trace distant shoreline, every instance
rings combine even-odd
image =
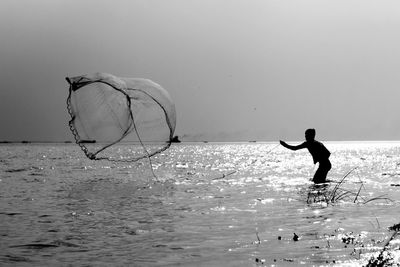
[[[0,144],[35,144],[48,143],[52,143],[59,144],[63,143],[67,144],[74,143],[73,141],[24,141],[9,141],[5,140],[7,141],[0,141]]]
[[[273,141],[251,140],[236,140],[228,141],[208,140],[194,141],[184,140],[180,142],[171,142],[177,145],[181,144],[200,143],[208,144],[208,143],[212,144],[219,143],[242,143],[257,144],[261,144],[265,143],[270,144],[278,143],[280,141]],[[12,141],[4,140],[0,141],[0,145],[5,144],[75,144],[75,141],[30,141],[22,140],[24,141]],[[400,140],[346,140],[338,141],[320,140],[327,143],[399,143]],[[289,140],[288,143],[299,143],[305,140]],[[124,144],[137,143],[135,142],[120,142],[120,144]],[[148,142],[151,143],[156,143],[154,142]]]

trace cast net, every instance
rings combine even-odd
[[[105,73],[97,73],[95,74],[66,78],[70,86],[67,101],[67,107],[71,118],[69,125],[77,143],[89,159],[96,160],[104,159],[115,161],[133,162],[146,157],[150,157],[165,150],[170,146],[176,123],[175,107],[167,91],[157,84],[147,79],[133,78],[121,78]]]

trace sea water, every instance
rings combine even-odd
[[[152,158],[151,162],[155,177],[151,171],[148,159],[133,163],[114,163],[106,161],[91,161],[73,144],[6,144],[0,146],[0,265],[5,266],[296,266],[362,266],[379,253],[394,234],[387,228],[400,222],[400,142],[325,142],[331,153],[332,168],[328,178],[334,182],[324,188],[316,188],[310,181],[316,168],[306,149],[294,152],[273,143],[189,143],[173,144],[170,149]],[[338,184],[342,195],[332,202],[314,196],[321,192],[332,193]],[[399,245],[395,236],[389,246],[395,261]],[[129,153],[130,145],[112,146],[114,153]],[[342,184],[334,183],[344,179]]]

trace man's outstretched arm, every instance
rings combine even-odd
[[[280,144],[286,148],[293,150],[297,150],[301,149],[306,148],[306,144],[305,142],[299,145],[295,146],[290,145],[285,142],[281,140],[280,139]]]

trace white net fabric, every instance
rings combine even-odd
[[[95,74],[66,78],[70,86],[67,102],[68,111],[71,116],[69,125],[77,143],[82,149],[87,157],[94,160],[105,159],[115,161],[136,161],[143,158],[152,156],[166,149],[170,146],[176,123],[176,116],[175,107],[167,91],[157,84],[147,79],[135,78],[120,78],[106,73],[97,73]]]

